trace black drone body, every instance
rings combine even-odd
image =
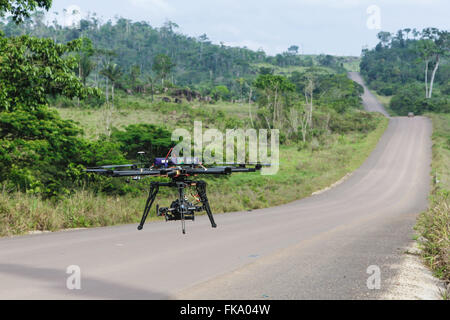
[[[182,233],[185,234],[185,221],[190,220],[194,221],[196,212],[206,211],[213,229],[217,227],[211,210],[206,192],[206,181],[192,179],[200,175],[228,175],[238,172],[255,172],[261,169],[263,165],[257,164],[248,166],[243,164],[208,167],[201,164],[197,158],[179,158],[166,156],[166,158],[156,158],[151,167],[147,168],[143,167],[139,168],[139,165],[113,165],[87,169],[86,172],[99,174],[114,177],[132,177],[136,180],[140,180],[143,177],[165,177],[170,180],[166,182],[156,181],[151,182],[149,194],[138,230],[142,230],[151,208],[161,187],[165,187],[176,188],[178,192],[178,198],[172,202],[171,207],[162,207],[156,206],[156,210],[157,216],[164,216],[167,221],[182,221]],[[186,196],[186,188],[195,188],[198,194],[194,197],[198,204],[191,203]]]

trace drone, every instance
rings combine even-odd
[[[253,172],[261,170],[263,166],[268,166],[259,163],[249,164],[223,163],[223,166],[211,166],[203,165],[198,157],[171,157],[172,148],[165,158],[155,158],[153,162],[148,165],[144,164],[108,165],[92,168],[87,168],[84,172],[98,174],[111,177],[131,177],[135,180],[140,180],[145,177],[161,177],[168,178],[170,181],[152,181],[150,185],[150,189],[142,217],[137,229],[142,230],[149,214],[151,208],[161,187],[177,188],[178,194],[178,198],[171,203],[170,207],[162,207],[156,206],[156,214],[160,217],[165,217],[166,222],[171,221],[181,221],[182,225],[182,233],[185,234],[186,230],[185,224],[186,220],[195,221],[195,213],[199,212],[206,211],[212,227],[217,228],[209,203],[206,190],[207,183],[202,180],[196,180],[195,177],[202,175],[231,175],[232,173]],[[190,201],[186,195],[186,189],[194,187],[198,195],[192,195],[195,200]],[[139,157],[143,157],[146,152],[139,152]]]

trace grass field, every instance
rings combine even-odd
[[[280,152],[280,169],[277,175],[263,176],[258,173],[244,174],[237,174],[227,177],[208,179],[208,196],[214,213],[248,210],[274,206],[305,197],[330,185],[361,165],[376,145],[387,126],[388,120],[380,116],[377,129],[368,134],[329,135],[324,143],[318,147],[299,150],[297,146],[282,146]],[[45,201],[35,196],[21,193],[8,194],[3,190],[0,194],[0,237],[26,233],[35,230],[45,230],[54,231],[67,228],[94,227],[115,225],[138,222],[146,200],[146,193],[135,196],[130,194],[120,197],[104,195],[95,195],[91,192],[80,190],[59,202]],[[175,196],[171,191],[163,190],[158,199],[159,205],[168,206]],[[83,121],[90,135],[95,135],[97,128],[95,118],[89,122]],[[72,110],[67,109],[64,117],[85,117],[77,112],[90,112],[91,117],[94,111]],[[154,209],[149,220],[156,219]],[[149,119],[152,123],[156,118]],[[131,120],[119,119],[126,122]]]
[[[123,95],[118,99],[118,103],[112,112],[111,125],[119,129],[131,124],[142,123],[155,124],[164,126],[170,129],[181,127],[192,124],[195,119],[202,119],[204,126],[217,127],[219,130],[223,124],[217,121],[216,115],[221,112],[224,117],[230,119],[246,119],[248,122],[250,109],[253,115],[256,113],[256,105],[233,103],[220,101],[214,104],[197,102],[178,104],[174,103],[170,104],[164,104],[164,107],[158,107],[158,102],[163,96],[156,96],[153,104],[149,96],[131,96]],[[86,108],[70,107],[58,108],[54,107],[52,108],[58,111],[62,118],[74,120],[84,131],[86,138],[96,139],[102,134],[106,134],[106,119],[108,110],[104,108],[90,109]]]
[[[420,215],[416,228],[422,239],[420,243],[423,249],[423,257],[427,264],[433,271],[436,276],[450,283],[450,114],[435,114],[431,113],[426,115],[433,120],[433,158],[432,163],[433,185],[432,193],[430,197],[430,209]],[[450,295],[450,291],[444,296],[448,299]]]
[[[345,57],[346,61],[343,64],[345,69],[350,72],[359,72],[360,70],[360,65],[361,59],[358,57]]]

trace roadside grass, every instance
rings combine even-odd
[[[379,94],[372,90],[371,90],[372,92],[380,103],[381,103],[388,113],[389,115],[393,116],[397,116],[396,112],[391,109],[390,107],[390,103],[392,99],[393,96],[384,96]]]
[[[419,242],[422,248],[424,260],[438,278],[443,280],[450,286],[450,114],[438,114],[430,113],[425,115],[432,119],[433,125],[433,151],[432,168],[433,180],[432,193],[430,197],[430,202],[429,209],[420,215],[416,226],[416,230],[421,236]],[[446,292],[443,297],[448,299],[450,292]]]
[[[390,101],[391,101],[393,96],[384,96],[377,93],[373,90],[370,90],[381,104],[382,104],[384,108],[391,117],[394,117],[399,116],[397,112],[390,108]]]
[[[345,61],[343,63],[344,68],[349,72],[360,72],[360,66],[361,58],[359,57],[344,57]]]
[[[277,175],[263,176],[258,173],[236,174],[226,177],[204,179],[208,182],[208,194],[213,212],[218,213],[251,210],[279,205],[309,196],[314,192],[329,186],[360,166],[375,147],[387,126],[388,120],[378,115],[378,128],[368,134],[329,135],[319,147],[299,149],[298,146],[282,146],[280,152],[280,169]],[[79,228],[118,225],[139,222],[146,199],[145,193],[134,196],[130,194],[119,197],[97,194],[90,191],[80,190],[58,202],[43,200],[33,195],[22,193],[9,194],[4,189],[0,194],[0,236],[9,236],[23,234],[32,231],[55,231],[68,228]],[[163,188],[157,202],[162,206],[168,206],[175,197],[174,192]],[[149,221],[160,219],[155,216],[154,208],[149,217]]]

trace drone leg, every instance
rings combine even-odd
[[[159,190],[159,185],[156,183],[152,182],[151,185],[149,194],[144,211],[141,221],[138,227],[138,230],[142,230],[148,215],[151,207],[154,201]]]
[[[180,204],[183,204],[185,200],[184,191],[185,185],[183,184],[179,184],[178,187],[179,194],[179,198]],[[186,233],[185,226],[185,214],[184,216],[185,211],[184,210],[186,209],[181,209],[181,217],[182,229],[182,233],[184,234]]]
[[[206,193],[206,182],[202,181],[198,181],[197,184],[197,191],[204,208],[206,211],[212,226],[212,228],[216,228],[217,226],[214,220],[213,215],[210,208],[208,199]]]

